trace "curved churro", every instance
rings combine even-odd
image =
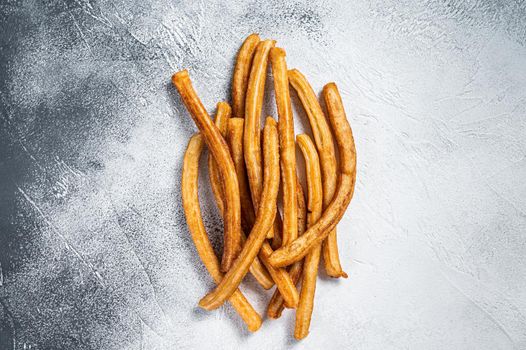
[[[217,163],[211,153],[208,156],[208,162],[209,178],[213,194],[215,198],[217,206],[222,216],[224,211],[222,183],[221,178]],[[222,136],[225,140],[228,123],[231,115],[231,109],[229,104],[225,102],[219,102],[217,105],[217,110],[215,118],[214,123],[220,132]]]
[[[209,293],[199,302],[199,306],[207,310],[211,310],[221,306],[224,302],[237,288],[248,271],[252,262],[257,255],[266,237],[267,232],[272,226],[276,212],[276,203],[279,186],[279,146],[277,124],[275,120],[268,116],[265,124],[263,140],[264,156],[264,180],[261,199],[259,208],[253,228],[243,248],[231,268],[213,291]]]
[[[340,156],[340,173],[336,192],[331,202],[322,215],[320,219],[315,225],[311,227],[299,238],[275,251],[270,258],[270,263],[277,267],[286,266],[294,262],[299,260],[307,254],[309,250],[325,239],[330,232],[336,225],[342,217],[353,196],[356,176],[356,152],[352,130],[347,120],[342,101],[335,83],[328,83],[323,90],[323,94],[327,108],[329,120],[333,130],[337,144]]]
[[[216,283],[219,283],[223,277],[218,260],[209,239],[204,226],[200,209],[198,195],[198,172],[199,160],[202,150],[204,144],[202,135],[196,134],[190,140],[184,158],[182,177],[182,196],[184,209],[188,227],[200,258]],[[260,328],[262,321],[260,316],[254,309],[240,291],[236,290],[229,299],[229,301],[246,324],[248,329],[253,332]]]
[[[287,73],[286,54],[284,49],[275,47],[270,50],[270,58],[274,83],[276,103],[278,112],[279,120],[280,156],[281,165],[283,196],[283,213],[282,244],[285,245],[297,238],[297,225],[296,180],[296,166],[295,153],[294,126]]]
[[[242,223],[245,232],[250,232],[255,220],[255,214],[249,187],[245,168],[245,164],[243,146],[244,118],[231,118],[229,121],[227,133],[227,140],[236,171],[239,185],[240,200],[242,216]]]
[[[245,113],[245,98],[253,56],[257,45],[260,41],[258,34],[251,34],[244,41],[238,53],[233,75],[232,84],[232,96],[233,118],[243,118]]]
[[[253,204],[256,214],[261,193],[262,181],[260,134],[260,119],[264,96],[266,77],[266,73],[268,62],[268,55],[270,50],[275,44],[275,40],[263,40],[257,46],[253,58],[252,65],[248,82],[245,101],[244,151],[245,162],[247,171]],[[267,238],[272,238],[277,231],[278,227],[279,212],[274,225],[267,235]]]
[[[294,335],[297,340],[305,338],[308,334],[313,307],[313,304],[321,250],[321,241],[309,251],[305,258],[303,266],[303,276],[299,302],[296,312],[296,319]],[[321,215],[323,204],[322,179],[318,154],[315,146],[309,136],[303,134],[297,136],[297,142],[302,153],[305,159],[308,194],[308,220],[309,226],[313,225],[318,220]]]
[[[302,235],[306,228],[307,218],[307,211],[303,189],[299,179],[297,179],[296,192],[297,192],[298,228],[298,235]],[[276,289],[267,307],[267,316],[276,319],[280,317],[284,308],[284,299],[278,289]],[[303,261],[301,260],[292,264],[289,270],[288,270],[290,277],[295,285],[297,284],[300,278],[302,269]]]
[[[246,227],[243,231],[250,232],[255,220],[255,216],[247,180],[244,162],[243,151],[243,137],[244,119],[240,118],[231,118],[228,123],[227,136],[227,140],[235,167],[238,179],[240,194],[241,209],[244,220]],[[250,272],[264,289],[270,289],[274,284],[272,278],[257,256],[250,267]],[[245,243],[245,237],[242,235],[242,247]]]
[[[224,228],[225,234],[224,249],[221,267],[223,271],[229,270],[239,250],[241,233],[240,220],[240,204],[238,183],[233,162],[231,158],[227,145],[217,128],[214,124],[192,86],[190,78],[186,69],[175,73],[172,77],[172,82],[178,90],[185,105],[201,133],[218,164],[224,187],[225,204],[224,217]]]
[[[289,82],[296,91],[307,114],[320,160],[322,174],[323,194],[323,204],[325,209],[329,205],[334,195],[337,183],[337,164],[333,139],[331,133],[330,128],[314,91],[304,75],[296,69],[288,70]],[[337,278],[342,277],[347,278],[347,274],[342,269],[339,258],[337,241],[336,228],[334,228],[323,242],[322,249],[324,259],[323,259],[326,272],[329,276]]]
[[[211,154],[209,154],[208,162],[211,187],[221,216],[224,214],[223,193],[221,182],[221,178],[217,164],[217,163]],[[231,110],[229,104],[225,102],[218,102],[215,120],[215,124],[225,139],[226,137],[228,126],[230,120]],[[256,257],[250,267],[250,272],[264,289],[270,289],[274,284],[273,280],[258,258]],[[246,228],[242,229],[240,244],[241,242],[241,247],[245,242],[246,238],[244,233]],[[238,182],[240,186],[240,198],[243,198],[241,187],[242,183],[238,174]],[[247,233],[253,222],[253,217],[249,227],[247,223]],[[242,207],[241,208],[242,212],[246,212],[246,211],[241,200]],[[233,162],[237,172],[238,168],[235,161]],[[253,210],[251,206],[252,204],[250,200],[250,209]],[[245,181],[245,187],[246,185],[246,180],[242,177]],[[242,216],[242,225],[244,220]]]
[[[271,40],[266,40],[259,43],[256,49],[254,56],[246,94],[245,111],[244,140],[244,152],[245,160],[252,198],[256,212],[258,207],[262,184],[262,168],[260,138],[260,119],[263,102],[269,51],[275,45],[275,41]]]

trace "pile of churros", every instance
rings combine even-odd
[[[182,199],[188,227],[200,257],[217,286],[199,301],[199,306],[207,310],[214,310],[229,301],[252,333],[260,328],[263,320],[238,288],[249,271],[264,289],[276,288],[267,308],[268,318],[279,318],[284,308],[296,309],[294,338],[303,340],[309,333],[319,263],[322,258],[326,274],[334,278],[347,277],[340,264],[337,242],[336,227],[353,197],[356,175],[356,154],[353,136],[337,86],[333,83],[326,84],[322,91],[326,112],[324,112],[313,89],[303,74],[295,69],[287,70],[285,49],[277,47],[275,40],[261,40],[257,33],[246,37],[237,55],[232,82],[232,108],[228,102],[218,102],[214,121],[209,115],[196,93],[186,69],[172,75],[172,80],[199,131],[191,137],[185,152],[182,179]],[[224,246],[220,262],[213,249],[203,222],[198,195],[198,176],[199,160],[205,146],[209,149],[208,165],[209,179],[216,203],[224,221]],[[313,138],[305,134],[295,136],[293,115],[289,87],[296,91],[308,118]],[[269,59],[272,73],[278,120],[268,115],[261,129],[261,116]],[[296,144],[305,160],[306,196],[297,173]]]

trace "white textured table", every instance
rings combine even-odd
[[[366,1],[288,2],[195,2],[121,0],[39,5],[33,2],[0,5],[2,16],[2,125],[1,144],[2,220],[0,255],[0,349],[171,349],[526,349],[526,13],[525,2],[462,1],[370,4]],[[195,128],[169,81],[172,72],[188,67],[196,89],[211,113],[218,101],[228,99],[233,60],[244,37],[253,31],[287,49],[288,66],[301,69],[318,92],[327,81],[335,81],[340,87],[357,143],[358,173],[355,197],[338,228],[342,262],[350,279],[335,281],[322,276],[317,290],[310,336],[299,344],[292,339],[294,313],[287,310],[279,321],[266,320],[260,332],[250,335],[230,306],[211,313],[196,308],[197,302],[213,285],[198,258],[184,221],[179,187],[184,147]],[[202,201],[206,224],[214,241],[218,244],[222,226],[204,175]],[[251,280],[242,289],[262,313],[270,297]],[[301,110],[296,113],[297,131],[302,130],[307,119]],[[267,112],[275,115],[272,95],[268,95]]]

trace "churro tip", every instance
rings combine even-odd
[[[326,84],[325,84],[323,88],[323,91],[325,91],[329,89],[337,89],[337,86],[335,82],[330,82]]]
[[[279,47],[272,47],[270,51],[270,54],[274,56],[280,56],[284,57],[286,56],[286,52],[283,48]]]
[[[176,83],[180,81],[185,78],[189,77],[189,74],[187,69],[183,69],[173,74],[171,79],[173,84],[176,85]]]

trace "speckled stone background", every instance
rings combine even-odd
[[[0,349],[493,349],[526,349],[526,3],[522,1],[352,1],[177,1],[161,0],[73,1],[3,0],[0,5],[0,213]],[[188,67],[203,102],[212,113],[217,101],[228,99],[233,60],[244,37],[253,31],[287,49],[289,66],[301,69],[318,91],[328,81],[338,82],[356,138],[358,155],[358,178],[355,198],[339,226],[342,261],[350,279],[335,281],[322,276],[317,291],[310,336],[300,344],[292,339],[293,313],[288,311],[279,321],[266,320],[260,332],[250,335],[230,306],[211,313],[200,310],[195,304],[213,285],[198,258],[184,221],[179,184],[184,146],[195,128],[169,81],[172,72]],[[202,199],[206,223],[216,247],[220,249],[221,222],[207,185],[203,162]],[[242,289],[261,312],[270,296],[249,279]],[[304,112],[296,110],[297,132],[307,128]],[[274,116],[273,96],[268,94],[265,109]]]

